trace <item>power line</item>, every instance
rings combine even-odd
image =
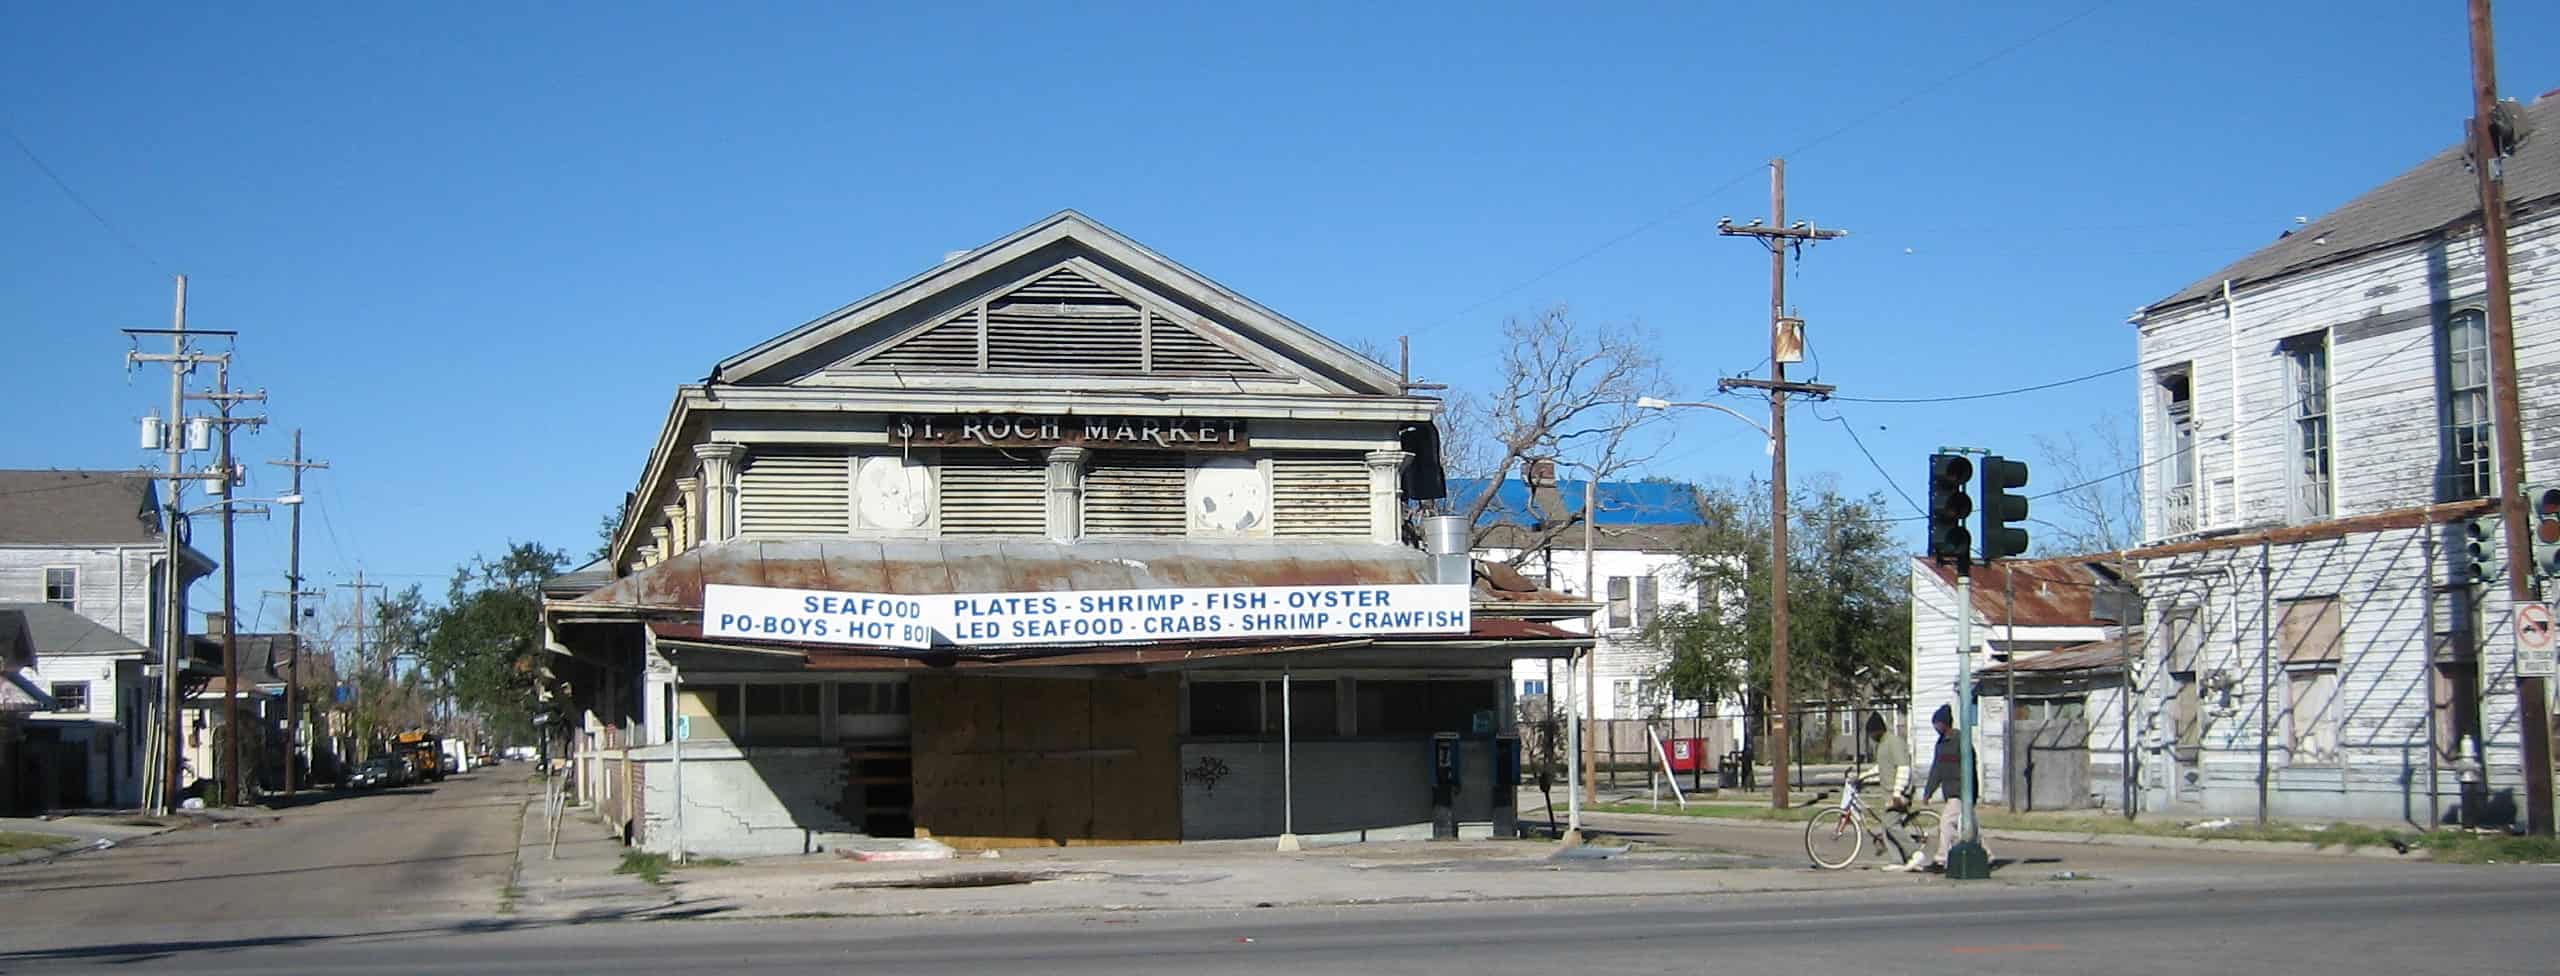
[[[1426,335],[1673,220],[1760,173],[1760,166],[1755,165],[1640,224],[1505,287],[1491,295],[1412,332],[1413,338]],[[2108,5],[2108,0],[2099,1],[1932,81],[1910,89],[1896,99],[1776,155],[1780,158],[1796,157],[1856,129],[1886,117],[1968,75],[2084,19]]]
[[[1853,444],[1893,491],[1915,510],[1925,515],[1926,509],[1910,495],[1867,448],[1857,434],[1853,426],[1845,420],[1845,415],[1835,411],[1833,416],[1825,417],[1817,410],[1812,413],[1816,418],[1837,424],[1847,433]]]
[[[60,192],[88,215],[103,229],[126,249],[163,274],[169,274],[166,268],[100,212],[58,175],[26,142],[5,126],[0,126],[0,134],[6,134],[9,140]]]
[[[2023,387],[1981,393],[1918,397],[1860,397],[1835,395],[1832,399],[1840,401],[1887,404],[1918,404],[1958,402],[2002,397],[2046,390],[2133,371],[2139,367],[2139,363],[2130,363],[2121,366],[2060,380]]]

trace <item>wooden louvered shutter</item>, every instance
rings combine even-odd
[[[1181,536],[1188,533],[1187,460],[1180,455],[1133,452],[1099,452],[1083,478],[1083,533],[1090,536]]]
[[[1068,268],[1061,268],[988,303],[986,364],[989,372],[1074,373],[1141,373],[1145,367],[1141,309],[1123,296]]]
[[[842,451],[757,449],[751,454],[740,477],[739,530],[742,535],[844,535],[850,532],[850,460]]]
[[[1161,312],[1150,314],[1149,335],[1150,371],[1157,374],[1226,376],[1231,375],[1269,375],[1263,367],[1187,328],[1175,318]]]
[[[964,372],[979,368],[979,331],[978,311],[973,308],[915,335],[860,362],[854,368],[862,370]]]
[[[1273,459],[1273,533],[1279,536],[1369,537],[1372,533],[1369,475],[1364,461],[1356,457],[1279,457]]]
[[[1046,535],[1046,463],[1038,452],[1013,457],[997,451],[954,450],[942,452],[937,507],[941,518],[942,536]]]

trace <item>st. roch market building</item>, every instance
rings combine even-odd
[[[736,855],[941,843],[960,848],[1308,835],[1369,838],[1508,831],[1516,770],[1510,661],[1587,649],[1575,626],[1593,608],[1469,562],[1461,534],[1426,547],[1413,504],[1441,497],[1435,399],[1410,394],[1397,374],[1078,214],[1065,211],[712,365],[705,381],[680,387],[605,561],[547,587],[548,674],[578,792],[646,850]]]

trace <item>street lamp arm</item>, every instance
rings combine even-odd
[[[1774,440],[1775,436],[1766,425],[1746,415],[1720,404],[1705,402],[1675,402],[1649,397],[1637,399],[1636,405],[1641,409],[1665,410],[1675,408],[1686,408],[1705,409],[1720,412],[1739,420],[1762,432],[1764,436]]]

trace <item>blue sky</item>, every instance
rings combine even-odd
[[[588,551],[597,518],[633,486],[672,393],[722,357],[1061,208],[1074,207],[1313,327],[1348,341],[1415,335],[1418,373],[1463,385],[1489,373],[1501,320],[1562,302],[1590,321],[1640,321],[1693,397],[1765,354],[1766,259],[1755,246],[1714,236],[1715,218],[1766,212],[1766,158],[1790,156],[1791,213],[1854,232],[1815,251],[1793,284],[1823,381],[1865,397],[1977,392],[2089,373],[2130,361],[2128,314],[2454,142],[2468,107],[2464,11],[2454,2],[1684,4],[1569,12],[1556,5],[1127,5],[453,4],[397,9],[32,4],[0,3],[0,122],[105,220],[72,201],[16,146],[0,146],[0,331],[18,409],[0,438],[0,467],[120,467],[144,464],[131,425],[165,396],[165,375],[126,374],[119,327],[167,325],[171,272],[191,275],[193,326],[241,330],[236,376],[271,393],[274,428],[240,442],[246,460],[283,456],[292,426],[335,468],[312,476],[305,574],[323,585],[354,573],[437,591],[452,565],[515,539]],[[2133,379],[2121,376],[2039,394],[1953,405],[1839,405],[1905,489],[1938,444],[1970,444],[2033,456],[2032,438],[2131,413]],[[2499,12],[2504,93],[2524,99],[2560,85],[2560,8],[2509,1]],[[1691,414],[1657,469],[1673,477],[1739,477],[1766,466],[1755,435],[1726,417]],[[1798,411],[1793,466],[1863,492],[1888,487],[1838,427]],[[247,522],[240,542],[244,594],[282,585],[284,526]],[[262,464],[252,494],[281,490]]]

